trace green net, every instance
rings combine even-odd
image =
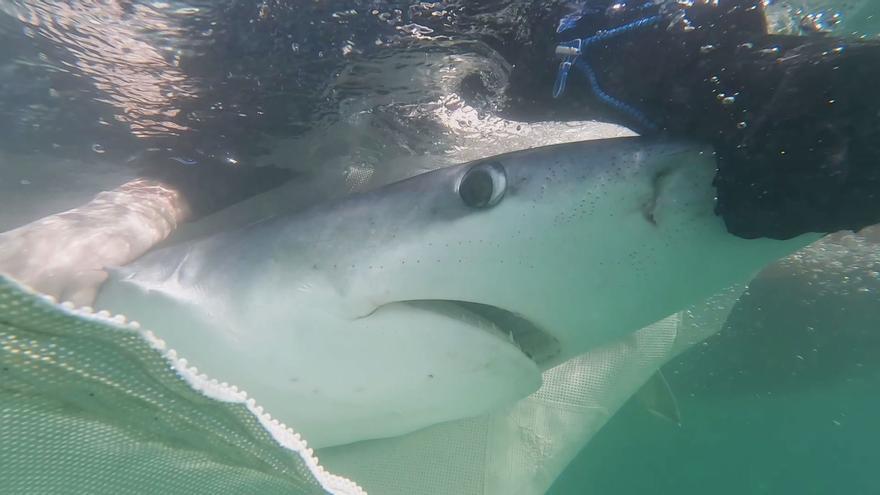
[[[323,471],[305,442],[285,426],[273,420],[240,390],[206,379],[151,334],[122,318],[59,306],[0,275],[0,445],[0,494],[30,493],[157,493],[364,494],[356,484]]]

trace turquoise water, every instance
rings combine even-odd
[[[624,495],[653,493],[704,494],[828,494],[839,493],[862,494],[877,493],[879,483],[877,471],[877,440],[880,436],[876,416],[880,401],[877,395],[880,372],[852,382],[764,398],[747,397],[729,398],[682,397],[680,401],[684,424],[680,427],[673,426],[646,413],[631,403],[622,409],[580,454],[558,480],[549,493],[553,495],[600,493]]]
[[[822,242],[821,249],[810,248],[797,262],[781,264],[751,284],[750,292],[739,301],[722,332],[684,354],[663,368],[681,408],[682,426],[675,426],[648,413],[631,400],[584,449],[549,491],[553,495],[588,493],[638,494],[653,493],[773,494],[868,494],[880,491],[880,476],[876,471],[880,426],[876,419],[880,401],[880,367],[876,366],[880,349],[877,266],[877,245],[867,231],[865,237],[855,236],[845,250],[830,248],[834,244]]]

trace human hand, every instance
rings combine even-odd
[[[105,268],[124,265],[139,257],[154,245],[167,237],[188,214],[185,204],[176,192],[159,183],[138,178],[110,192],[103,192],[84,206],[40,219],[0,235],[0,273],[8,275],[38,291],[79,306],[92,304],[101,285],[108,276]]]

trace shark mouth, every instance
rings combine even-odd
[[[424,311],[429,311],[467,323],[472,326],[477,327],[511,343],[544,370],[562,352],[558,340],[542,328],[520,315],[492,305],[456,300],[412,300],[399,302]]]

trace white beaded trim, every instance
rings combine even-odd
[[[366,491],[354,482],[346,478],[329,473],[319,463],[313,451],[302,437],[291,428],[273,418],[244,391],[233,385],[218,381],[198,372],[197,368],[189,365],[186,359],[178,356],[176,351],[167,347],[165,342],[151,331],[143,329],[137,321],[128,321],[124,315],[113,315],[107,311],[95,311],[92,307],[86,306],[77,308],[72,302],[66,301],[59,304],[54,297],[42,294],[10,278],[0,275],[4,278],[53,307],[73,316],[97,321],[121,330],[135,332],[166,359],[179,376],[189,384],[192,389],[212,399],[223,402],[243,404],[254,415],[261,425],[279,445],[298,454],[313,475],[325,490],[334,495],[367,495]]]

